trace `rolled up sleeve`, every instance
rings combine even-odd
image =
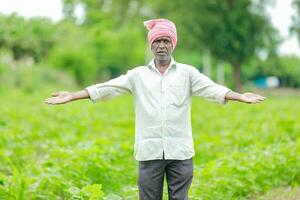
[[[196,68],[192,67],[190,70],[191,90],[192,97],[193,96],[199,96],[204,97],[204,98],[217,103],[224,104],[227,102],[225,98],[226,94],[230,91],[232,91],[230,89],[224,86],[217,84],[211,80],[211,79],[199,72]]]
[[[99,100],[108,100],[120,95],[128,93],[132,93],[133,89],[133,84],[131,80],[131,79],[133,72],[134,71],[130,70],[127,73],[118,77],[103,83],[96,84],[85,88],[85,89],[88,93],[92,102],[95,102]]]

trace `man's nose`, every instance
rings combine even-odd
[[[160,41],[158,45],[158,47],[163,48],[164,46],[164,42],[162,41]]]

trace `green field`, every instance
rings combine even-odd
[[[138,199],[137,178],[137,163],[133,157],[134,131],[134,114],[132,97],[128,96],[119,97],[111,102],[100,102],[93,104],[87,100],[78,101],[62,106],[47,106],[43,102],[49,92],[44,91],[40,94],[34,93],[30,95],[16,91],[7,93],[2,90],[0,101],[0,199],[104,199]],[[235,200],[250,199],[254,196],[262,194],[276,187],[297,186],[300,182],[300,110],[299,97],[269,97],[265,102],[259,105],[249,105],[232,102],[224,106],[208,102],[198,98],[193,99],[192,123],[196,155],[194,159],[194,177],[190,192],[190,200]]]

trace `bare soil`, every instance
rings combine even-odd
[[[263,195],[259,196],[256,196],[251,199],[252,200],[300,200],[300,187],[294,187],[296,188],[288,187],[280,187],[282,188],[277,188],[273,189],[267,193]]]

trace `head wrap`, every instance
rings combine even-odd
[[[152,43],[159,37],[166,36],[170,37],[173,46],[173,50],[175,48],[177,41],[177,35],[176,28],[175,24],[171,21],[166,19],[161,19],[155,19],[149,20],[144,22],[144,26],[149,30],[148,35],[148,39],[150,47],[151,48]]]

